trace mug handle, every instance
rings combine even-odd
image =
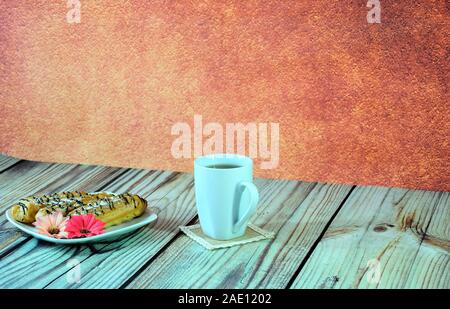
[[[234,225],[233,228],[233,232],[235,233],[250,217],[254,212],[258,203],[259,199],[259,194],[257,188],[252,182],[248,182],[244,181],[245,182],[240,182],[239,185],[244,187],[244,189],[241,193],[241,199],[245,189],[249,190],[250,196],[250,202],[246,212],[245,213]]]

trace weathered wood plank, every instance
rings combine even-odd
[[[442,193],[433,214],[425,233],[422,237],[421,245],[413,264],[405,285],[408,288],[450,288],[450,193]]]
[[[0,287],[28,287],[41,288],[55,280],[69,270],[68,261],[75,258],[79,260],[80,262],[92,255],[92,251],[86,246],[59,246],[32,239],[27,242],[0,260],[0,271],[3,275],[0,279]],[[165,201],[163,190],[167,195],[167,190],[173,189],[181,182],[177,179],[183,178],[181,174],[170,172],[156,172],[140,170],[129,170],[112,183],[102,189],[115,192],[131,192],[138,193],[148,198],[151,205],[155,203],[155,199],[162,205]],[[133,247],[131,241],[127,237],[127,246]],[[26,273],[27,270],[33,269],[32,273]],[[107,245],[100,245],[104,247]]]
[[[0,153],[0,173],[20,161],[20,159],[18,159],[4,155]]]
[[[352,186],[304,183],[293,181],[283,181],[279,180],[273,182],[271,186],[261,192],[262,199],[257,213],[252,220],[255,224],[263,228],[277,233],[275,239],[214,251],[208,251],[184,235],[178,239],[169,247],[130,284],[127,288],[282,288],[286,286],[292,276],[343,200],[350,190]]]
[[[440,222],[433,223],[438,238],[448,242],[448,206],[448,196],[443,198],[444,193],[373,187],[357,187],[343,206],[337,216],[293,283],[292,288],[398,288],[426,285],[423,280],[428,276],[434,276],[433,287],[448,287],[448,263],[449,255],[440,248],[428,246],[424,255],[419,252],[437,205],[442,210]],[[423,263],[427,259],[426,265],[434,265],[435,271],[431,273],[421,267],[418,263]],[[445,226],[444,231],[442,225],[443,221]]]

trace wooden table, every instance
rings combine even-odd
[[[450,194],[446,192],[435,192],[379,187],[369,187],[281,180],[255,179],[261,198],[257,213],[253,218],[253,223],[265,229],[276,232],[276,239],[213,251],[208,251],[180,232],[179,226],[192,224],[197,221],[192,175],[184,173],[66,164],[38,163],[0,156],[0,288],[258,288],[450,288]],[[24,196],[67,190],[133,192],[146,197],[158,212],[159,220],[118,242],[88,246],[67,246],[50,244],[24,235],[6,221],[5,212],[14,202]],[[81,273],[79,284],[70,279],[76,267]]]

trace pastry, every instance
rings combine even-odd
[[[35,221],[35,217],[39,210],[46,207],[51,208],[53,207],[54,210],[59,210],[60,205],[67,205],[68,209],[66,210],[71,210],[68,204],[72,205],[73,203],[78,201],[80,202],[84,201],[86,202],[90,199],[90,195],[88,193],[75,191],[76,192],[68,192],[56,193],[51,195],[33,196],[28,197],[20,200],[16,204],[12,206],[12,215],[14,219],[20,222],[27,223],[31,223]],[[62,206],[63,208],[66,206]]]
[[[35,220],[36,219],[41,216],[49,214],[56,211],[60,212],[65,216],[70,212],[78,207],[86,205],[91,202],[98,200],[96,199],[106,198],[115,195],[108,193],[103,192],[88,194],[90,193],[68,192],[63,192],[62,195],[70,195],[68,196],[64,196],[63,198],[51,200],[50,202],[44,203],[45,205],[39,209],[35,216]]]
[[[89,214],[94,214],[96,218],[106,223],[106,227],[122,223],[130,220],[143,214],[147,207],[147,201],[137,195],[126,193],[125,194],[115,195],[96,199],[82,206],[76,208],[67,214],[70,216]]]

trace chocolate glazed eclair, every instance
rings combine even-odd
[[[118,195],[103,192],[91,194],[84,192],[63,192],[50,195],[45,195],[37,197],[33,196],[22,199],[12,207],[12,215],[15,220],[25,223],[31,223],[41,216],[57,211],[61,212],[65,216],[72,216],[92,213],[100,220],[106,223],[106,227],[122,223],[142,215],[147,207],[147,201],[137,195],[126,193]]]
[[[119,224],[130,220],[143,214],[147,207],[147,201],[137,195],[126,193],[123,194],[110,196],[93,200],[85,205],[76,208],[67,214],[73,216],[87,214],[94,214],[96,218],[106,223],[105,227]]]
[[[64,213],[64,208],[66,212],[73,210],[71,207],[76,207],[76,203],[89,200],[90,196],[88,193],[75,191],[76,192],[65,192],[39,196],[31,196],[20,200],[16,204],[12,206],[12,215],[15,220],[25,223],[30,223],[34,222],[37,214],[41,209],[46,208],[53,209],[53,211],[59,210]]]

